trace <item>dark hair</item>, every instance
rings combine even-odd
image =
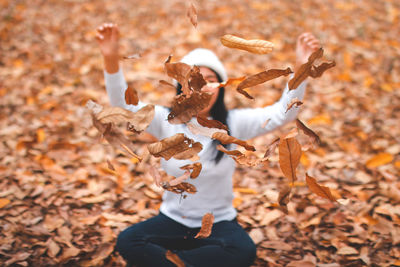
[[[218,92],[218,96],[214,104],[211,108],[209,113],[212,118],[213,119],[218,121],[222,123],[228,127],[227,122],[228,111],[226,107],[224,102],[224,98],[225,88],[221,87]],[[214,159],[217,164],[225,154],[223,152],[218,150],[216,155]],[[178,83],[177,88],[177,95],[181,94],[182,92],[182,88],[181,84]],[[214,72],[218,80],[218,82],[222,82],[222,80],[219,74],[214,71],[215,70],[209,69]],[[213,140],[213,146],[215,149],[218,144],[222,144],[217,140]],[[226,147],[226,144],[222,146]],[[228,129],[228,133],[229,135],[229,131]]]

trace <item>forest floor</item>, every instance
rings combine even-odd
[[[140,54],[141,58],[122,62],[126,77],[138,91],[141,100],[152,104],[170,105],[175,91],[165,86],[160,86],[159,80],[168,78],[162,65],[170,53],[175,61],[195,47],[206,47],[216,52],[225,64],[230,77],[248,76],[267,69],[293,67],[296,37],[304,31],[311,31],[321,40],[325,59],[336,61],[336,67],[327,71],[321,78],[309,80],[306,96],[298,117],[321,137],[321,145],[303,153],[298,171],[299,180],[295,183],[286,216],[276,205],[279,191],[285,181],[275,152],[266,163],[252,167],[239,165],[234,176],[234,205],[238,211],[238,220],[257,244],[257,258],[254,266],[400,266],[400,26],[400,2],[396,0],[337,1],[333,0],[274,1],[226,0],[193,1],[198,13],[198,25],[195,29],[186,15],[189,2],[173,0],[164,1],[134,0],[95,1],[75,0],[0,0],[0,266],[124,266],[124,261],[114,250],[117,234],[126,227],[157,214],[162,193],[148,173],[148,165],[158,165],[158,160],[149,155],[147,144],[155,140],[147,134],[129,135],[135,146],[135,152],[144,158],[140,163],[115,150],[101,138],[91,123],[90,114],[84,105],[91,99],[105,106],[109,105],[104,86],[103,63],[95,38],[95,29],[103,22],[116,22],[121,30],[122,55]],[[226,102],[229,108],[263,107],[278,100],[289,78],[282,77],[247,90],[256,98],[250,101],[231,87],[227,87]],[[267,55],[256,55],[222,46],[219,38],[225,34],[233,34],[250,39],[256,38],[268,40],[275,44],[274,51]],[[336,198],[344,199],[340,205],[312,194],[304,180],[306,171],[320,183],[328,187]],[[250,141],[261,152],[275,138],[296,126],[293,122],[283,128]],[[107,161],[112,163],[118,175],[109,171]]]

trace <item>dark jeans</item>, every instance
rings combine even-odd
[[[189,228],[179,223],[160,213],[159,215],[142,222],[129,227],[119,234],[116,245],[116,249],[128,263],[128,266],[147,267],[159,267],[168,266],[175,267],[175,264],[166,259],[165,255],[167,250],[170,250],[181,258],[187,267],[192,266],[202,266],[207,267],[216,266],[220,267],[227,266],[231,267],[240,266],[250,266],[254,261],[256,254],[256,248],[253,242],[249,236],[237,222],[236,219],[231,221],[222,221],[214,224],[211,235],[207,238],[203,239],[194,239],[200,228]]]

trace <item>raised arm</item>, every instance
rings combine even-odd
[[[99,45],[104,61],[104,68],[105,84],[111,105],[121,107],[135,112],[147,104],[139,101],[138,105],[128,105],[125,100],[125,92],[128,86],[119,63],[120,56],[119,53],[119,34],[118,25],[111,23],[105,23],[97,28],[97,32],[96,39]],[[167,116],[169,112],[167,108],[160,106],[155,106],[155,116],[147,131],[156,137],[161,138],[163,134],[163,129],[166,125]]]
[[[279,101],[272,105],[263,108],[249,109],[237,109],[229,111],[228,122],[232,136],[242,139],[249,139],[267,133],[293,120],[297,117],[298,111],[298,107],[293,107],[288,111],[286,112],[287,108],[291,101],[295,98],[302,100],[304,96],[307,83],[305,80],[296,90],[289,90],[287,85]],[[296,63],[294,68],[295,72],[298,70],[301,65],[307,62],[309,56],[320,47],[320,42],[315,36],[310,33],[303,33],[298,37],[296,47]]]

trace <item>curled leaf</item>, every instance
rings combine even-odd
[[[231,143],[237,144],[243,146],[246,150],[255,151],[255,150],[254,146],[247,144],[248,143],[244,141],[236,138],[224,133],[218,132],[217,132],[212,135],[212,138],[217,140],[221,142],[223,144],[233,144]]]
[[[322,76],[323,73],[330,68],[331,68],[337,65],[336,64],[335,61],[330,61],[332,62],[325,62],[317,66],[312,66],[311,70],[310,71],[310,76],[313,78],[317,78],[321,76]]]
[[[190,70],[188,83],[190,88],[196,91],[200,91],[202,87],[206,85],[207,83],[204,79],[202,73],[201,75],[199,67],[195,66],[192,66],[194,67]]]
[[[191,4],[190,2],[190,5],[187,11],[187,16],[190,20],[190,21],[195,28],[196,28],[198,23],[197,20],[197,12],[195,7],[192,2]]]
[[[285,138],[280,141],[279,146],[279,161],[280,167],[284,176],[290,180],[293,184],[297,179],[296,173],[296,169],[300,161],[301,153],[301,146],[295,138]]]
[[[185,263],[180,259],[178,255],[169,250],[167,250],[165,255],[167,259],[173,263],[178,267],[185,267]]]
[[[319,185],[316,181],[316,179],[310,176],[306,173],[306,182],[310,190],[317,195],[335,202],[336,200],[335,198],[332,194],[329,188],[324,186]]]
[[[168,183],[170,182],[164,182],[163,181],[162,186],[165,190],[178,194],[181,194],[185,192],[190,194],[194,194],[198,191],[197,190],[195,186],[191,184],[186,182],[182,182],[176,185],[172,186]]]
[[[153,178],[154,181],[157,186],[161,186],[162,184],[162,178],[160,173],[157,168],[151,165],[150,164],[150,168],[149,170],[150,174]]]
[[[238,150],[234,150],[230,151],[226,149],[226,148],[221,145],[217,145],[216,149],[224,153],[232,156],[239,157],[244,156],[244,154]]]
[[[182,86],[182,91],[184,95],[190,95],[190,90],[188,81],[190,76],[191,68],[190,66],[184,63],[180,62],[174,63],[170,63],[171,55],[165,63],[164,62],[164,67],[166,72],[168,76],[174,79],[179,82]]]
[[[318,145],[320,144],[320,139],[318,135],[316,133],[306,126],[305,126],[303,122],[302,122],[298,119],[296,119],[296,124],[298,128],[304,132],[304,134],[305,134],[312,139],[312,142]]]
[[[279,144],[280,140],[280,138],[276,138],[270,145],[268,145],[267,149],[263,157],[266,158],[267,158],[274,152],[276,148]]]
[[[273,49],[273,43],[263,40],[255,39],[251,40],[247,40],[233,35],[224,35],[221,39],[221,43],[225,46],[230,48],[234,48],[248,51],[249,52],[259,54],[265,54],[270,53]]]
[[[228,127],[219,121],[217,120],[209,120],[206,116],[200,115],[198,115],[197,118],[197,122],[201,125],[205,127],[211,128],[215,128],[222,129],[226,131],[228,131]]]
[[[175,89],[175,86],[172,84],[164,80],[159,80],[159,83],[166,86],[171,87]]]
[[[205,92],[193,91],[188,98],[183,95],[176,96],[172,105],[171,111],[168,116],[168,121],[172,124],[179,124],[188,122],[192,117],[197,115],[201,111],[208,106],[209,102],[211,98],[211,93]]]
[[[212,138],[212,135],[217,132],[227,133],[227,131],[221,129],[204,127],[199,124],[195,124],[191,122],[190,122],[186,124],[191,133],[192,133],[196,135],[201,135],[206,136],[210,138]]]
[[[279,69],[272,69],[258,73],[254,75],[249,76],[238,85],[237,90],[238,92],[243,94],[247,97],[251,99],[255,99],[246,92],[243,89],[255,86],[256,85],[261,84],[268,81],[279,77],[284,75],[285,76],[289,75],[290,74],[294,72],[289,68],[283,70]]]
[[[214,217],[212,213],[206,213],[202,218],[202,223],[201,228],[197,235],[196,234],[195,238],[199,238],[201,239],[209,237],[211,234],[212,229],[214,220]]]
[[[195,142],[191,139],[187,138],[183,133],[179,133],[171,137],[165,138],[158,142],[148,145],[148,149],[151,154],[156,157],[162,157],[167,160],[168,160],[172,157],[179,159],[187,159],[192,158],[193,154],[197,154],[202,148],[201,143]],[[184,153],[190,151],[189,155]]]
[[[190,173],[190,178],[192,178],[193,179],[198,177],[200,173],[202,168],[202,164],[199,162],[195,162],[197,163],[189,164],[185,165],[179,168],[186,170],[192,170],[191,175]]]

